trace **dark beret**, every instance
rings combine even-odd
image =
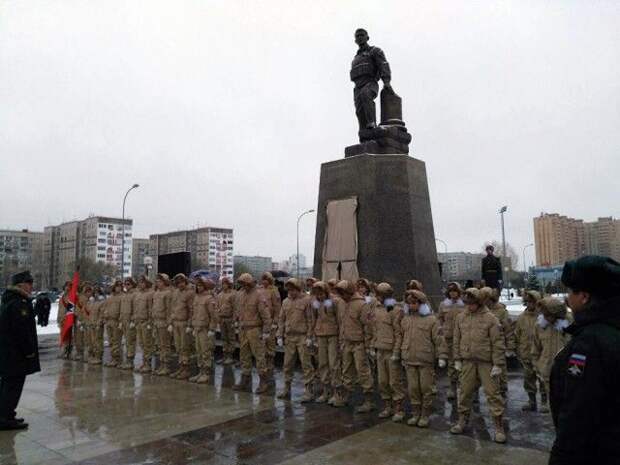
[[[11,277],[11,281],[12,285],[16,285],[24,283],[31,283],[33,282],[33,278],[29,270],[27,270],[16,274]]]
[[[590,255],[582,257],[576,260],[566,262],[564,266],[561,280],[564,285],[573,290],[588,292],[596,297],[605,298],[620,296],[620,263],[608,257]]]

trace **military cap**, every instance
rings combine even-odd
[[[334,278],[327,281],[328,286],[335,288],[339,282],[338,279],[337,279]]]
[[[273,284],[274,280],[272,273],[268,272],[264,272],[261,277],[261,280],[263,280],[267,281],[271,284]]]
[[[173,281],[176,282],[180,280],[185,280],[183,281],[188,282],[188,280],[185,274],[181,273],[179,273],[174,276]]]
[[[449,296],[449,293],[453,291],[459,292],[457,293],[460,295],[461,295],[463,291],[459,283],[455,282],[452,282],[448,284],[446,291],[446,296]]]
[[[301,281],[295,278],[290,278],[286,281],[285,286],[288,287],[292,287],[298,290],[302,290],[302,286]]]
[[[11,283],[12,285],[16,285],[24,283],[31,283],[33,282],[33,278],[29,270],[28,270],[18,273],[14,274],[11,278]]]
[[[316,292],[320,290],[327,294],[329,293],[329,288],[327,284],[322,281],[318,281],[313,284],[312,288],[312,292]]]
[[[538,302],[542,297],[539,291],[533,290],[529,289],[531,290],[525,290],[523,294],[524,299],[525,298],[531,298],[536,302]]]
[[[144,283],[147,287],[151,287],[153,283],[152,282],[146,275],[141,275],[138,281]]]
[[[237,282],[243,284],[250,284],[254,283],[254,279],[253,276],[249,273],[243,273],[238,277]]]
[[[380,282],[376,287],[376,292],[383,295],[389,295],[393,293],[393,289],[391,285],[390,284],[385,282]]]
[[[340,280],[336,286],[336,290],[339,292],[345,292],[352,295],[356,292],[356,288],[354,283],[350,281],[346,280]]]
[[[220,282],[223,284],[225,283],[229,285],[230,287],[233,284],[230,278],[226,277],[222,277]]]
[[[131,277],[128,277],[124,279],[124,282],[127,283],[131,284],[134,288],[136,286],[136,282],[135,279]]]
[[[413,279],[407,282],[407,289],[414,290],[419,290],[423,292],[423,287],[422,283],[419,280]]]
[[[156,279],[160,279],[161,280],[167,284],[169,284],[170,280],[169,276],[165,273],[159,273],[156,275]]]
[[[591,255],[582,257],[576,260],[568,261],[565,263],[561,280],[564,285],[574,291],[583,291],[592,294],[593,296],[605,299],[620,295],[620,263],[608,257]]]
[[[468,288],[465,292],[466,302],[469,303],[478,303],[476,304],[482,305],[484,302],[485,297],[486,293],[482,292],[482,290],[475,288]]]
[[[418,302],[423,303],[427,303],[428,299],[426,295],[421,291],[420,290],[410,289],[405,292],[405,297],[413,296]]]
[[[537,306],[539,310],[545,314],[553,315],[560,319],[565,317],[567,313],[567,308],[565,304],[561,301],[555,298],[551,297],[546,297],[541,299],[537,302]]]

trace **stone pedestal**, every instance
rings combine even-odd
[[[358,267],[360,276],[376,282],[388,281],[394,288],[399,298],[403,293],[406,281],[415,278],[424,283],[426,293],[436,301],[440,296],[440,279],[425,163],[408,155],[392,154],[387,155],[363,154],[321,164],[321,169],[314,257],[314,276],[321,277],[324,238],[326,223],[326,207],[329,201],[358,196],[357,228],[358,232]]]

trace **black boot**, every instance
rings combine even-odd
[[[524,405],[521,410],[525,412],[533,412],[537,411],[537,403],[536,394],[528,393],[528,396],[529,400],[528,404]]]

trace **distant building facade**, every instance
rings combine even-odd
[[[255,256],[235,255],[234,258],[234,263],[235,267],[239,267],[241,265],[258,280],[264,271],[272,271],[272,257]]]
[[[44,239],[43,250],[46,269],[45,278],[47,287],[61,287],[66,280],[70,279],[76,269],[77,261],[82,258],[86,258],[98,263],[103,263],[113,265],[120,276],[121,262],[124,266],[124,276],[130,276],[132,268],[132,232],[133,220],[100,216],[92,216],[83,220],[67,222],[56,226],[49,226],[44,229]],[[125,238],[123,251],[123,233]]]
[[[562,265],[567,261],[588,254],[605,255],[620,260],[620,221],[611,217],[602,217],[593,222],[589,222],[560,215],[556,213],[551,214],[541,213],[540,217],[534,218],[534,232],[536,255],[536,263],[538,267],[550,267]]]
[[[14,273],[28,269],[32,272],[36,287],[43,287],[44,267],[43,255],[44,233],[31,231],[24,229],[22,230],[0,230],[0,287],[6,287],[10,282],[10,278]]]
[[[438,253],[438,260],[442,265],[442,279],[446,281],[463,281],[472,280],[476,281],[481,279],[481,263],[482,259],[485,255],[481,253],[461,252],[450,252],[448,253]]]
[[[132,238],[132,270],[131,275],[134,277],[138,277],[146,274],[146,258],[150,256],[149,252],[150,248],[150,239],[142,238]]]
[[[153,260],[153,271],[157,274],[157,257],[165,254],[181,252],[190,252],[192,261],[192,269],[206,269],[210,271],[219,273],[222,277],[233,277],[233,268],[234,264],[233,257],[234,243],[233,228],[203,227],[191,230],[177,231],[161,234],[150,235],[149,253]]]

